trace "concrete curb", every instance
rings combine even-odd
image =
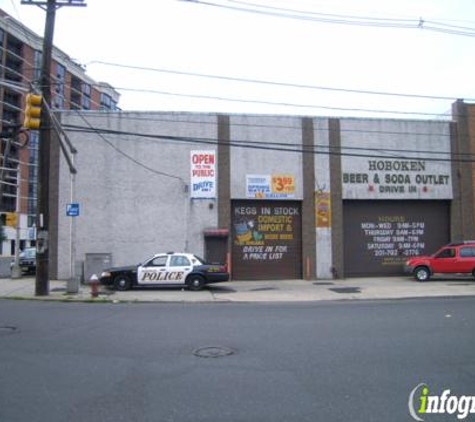
[[[78,293],[74,294],[67,293],[67,281],[50,281],[50,295],[38,297],[34,295],[36,281],[32,278],[13,279],[0,279],[0,299],[39,300],[74,302],[117,303],[125,302],[162,303],[261,303],[300,302],[305,303],[323,301],[409,299],[438,297],[462,297],[475,296],[475,282],[469,277],[438,278],[424,283],[418,283],[407,277],[388,277],[384,278],[359,278],[340,280],[320,280],[316,281],[294,280],[250,281],[234,281],[212,285],[199,292],[194,292],[180,288],[136,289],[125,292],[112,291],[101,287],[97,298],[92,298],[89,285],[81,285]]]

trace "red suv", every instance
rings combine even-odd
[[[413,274],[417,281],[428,281],[432,275],[436,273],[443,273],[447,274],[454,273],[471,273],[475,278],[475,241],[466,241],[464,242],[451,243],[443,247],[433,255],[429,256],[423,256],[410,258],[406,263],[405,268],[406,272]]]

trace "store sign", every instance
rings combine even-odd
[[[191,198],[216,198],[216,153],[213,149],[209,151],[191,151],[191,159],[190,163],[191,167],[191,185],[190,194]]]
[[[295,180],[293,175],[283,174],[275,174],[271,175],[246,175],[246,197],[256,199],[281,199],[294,198],[295,194]]]
[[[232,235],[233,251],[233,271],[237,279],[246,279],[275,277],[280,278],[294,278],[300,276],[301,260],[301,209],[299,203],[288,201],[243,201],[239,203],[234,203],[232,214],[233,231]]]
[[[331,228],[331,193],[327,191],[315,191],[316,223],[316,228]]]
[[[430,200],[426,201],[401,201],[383,200],[381,201],[349,201],[345,204],[343,217],[345,236],[352,240],[345,245],[345,271],[348,275],[357,276],[372,274],[402,274],[404,270],[404,262],[411,257],[434,253],[449,240],[449,206],[447,201]]]
[[[450,161],[436,161],[413,159],[382,159],[351,157],[343,157],[342,162],[343,172],[342,176],[343,194],[343,199],[453,199],[452,187],[451,168]]]

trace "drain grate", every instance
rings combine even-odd
[[[314,282],[313,285],[319,286],[334,285],[334,283],[330,282]]]
[[[193,350],[193,355],[204,358],[215,358],[228,356],[232,355],[236,353],[236,351],[230,348],[219,346],[208,346]]]
[[[350,294],[361,293],[361,289],[358,287],[338,287],[334,288],[329,288],[330,291],[332,291],[336,293],[343,293]]]

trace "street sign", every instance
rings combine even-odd
[[[79,216],[79,203],[68,203],[66,209],[66,215],[70,217],[75,217]]]

